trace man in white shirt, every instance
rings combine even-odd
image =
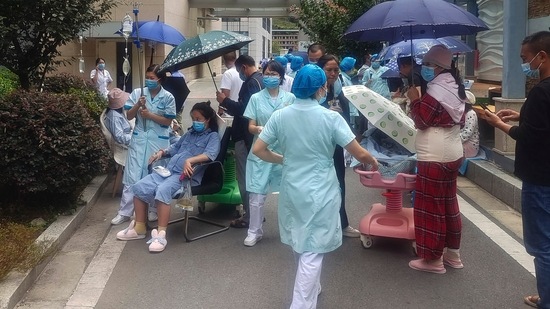
[[[234,63],[236,59],[236,53],[237,52],[233,51],[223,55],[223,59],[227,70],[223,74],[221,80],[221,84],[220,88],[222,93],[233,101],[238,101],[239,96],[239,92],[243,83],[235,67]]]

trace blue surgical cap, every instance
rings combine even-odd
[[[307,64],[299,70],[294,79],[292,86],[292,92],[297,98],[304,99],[311,97],[314,93],[326,83],[326,76],[324,70],[318,66],[313,64]]]
[[[293,57],[291,61],[291,65],[290,67],[293,71],[297,71],[298,70],[302,67],[303,63],[304,62],[302,57],[298,56],[294,57]]]
[[[283,56],[286,58],[290,63],[291,61],[294,57],[292,54],[288,53]]]
[[[340,63],[340,69],[344,72],[351,71],[349,70],[353,69],[356,61],[357,60],[351,57],[345,57]]]
[[[274,60],[278,62],[284,67],[287,65],[288,61],[286,57],[282,56],[276,56]]]

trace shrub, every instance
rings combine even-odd
[[[28,227],[24,225],[12,223],[4,223],[0,225],[0,239],[4,240],[0,249],[0,282],[12,270],[25,271],[33,267],[45,256],[47,244],[43,242],[34,242],[39,232],[39,228],[33,227]]]
[[[10,93],[19,87],[19,80],[16,74],[15,74],[6,68],[4,67],[0,67],[0,97],[3,97]]]
[[[46,78],[44,82],[44,91],[62,94],[72,94],[77,96],[84,104],[86,108],[94,120],[99,123],[99,118],[102,112],[107,106],[107,100],[103,97],[101,95],[93,85],[93,84],[84,80],[78,76],[66,73],[62,73],[60,74],[51,76]]]
[[[105,171],[109,156],[108,149],[98,124],[93,121],[77,96],[71,95],[21,91],[17,91],[0,100],[0,183],[0,193],[4,203],[15,200],[23,202],[25,207],[52,207],[52,210],[64,210],[75,205],[81,191],[93,177]]]

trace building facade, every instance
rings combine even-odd
[[[251,56],[255,60],[257,64],[264,58],[268,58],[271,53],[272,41],[272,18],[247,18],[231,17],[225,18],[225,17],[221,19],[221,26],[222,30],[233,31],[251,37],[254,41],[242,48],[239,52],[241,54],[246,54]]]

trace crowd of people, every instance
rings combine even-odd
[[[521,111],[502,110],[497,113],[474,111],[475,96],[464,88],[451,51],[443,45],[435,45],[423,56],[421,66],[410,57],[397,58],[398,72],[386,73],[390,70],[377,55],[366,54],[359,67],[355,58],[332,55],[320,44],[311,44],[305,57],[289,54],[257,63],[252,57],[231,52],[222,57],[226,67],[216,99],[219,104],[218,114],[226,113],[233,116],[232,137],[235,147],[236,175],[244,211],[241,217],[232,221],[230,227],[248,229],[243,242],[248,247],[255,246],[263,237],[265,202],[270,192],[279,192],[278,207],[280,240],[292,248],[298,260],[291,308],[315,308],[321,288],[320,277],[324,254],[340,247],[343,237],[360,237],[361,232],[351,226],[346,212],[345,193],[346,152],[376,171],[378,167],[377,159],[359,145],[361,134],[370,124],[353,106],[343,94],[343,87],[356,84],[364,86],[401,107],[413,121],[417,130],[415,146],[417,163],[414,202],[415,248],[418,258],[408,262],[411,269],[444,275],[447,267],[459,269],[464,267],[460,254],[462,225],[457,196],[458,171],[465,158],[476,157],[480,151],[478,116],[516,139],[516,175],[523,181],[522,204],[526,249],[535,259],[539,295],[527,296],[525,301],[541,308],[550,308],[550,235],[547,226],[550,210],[550,184],[547,177],[550,167],[541,150],[550,150],[550,145],[536,137],[549,133],[550,97],[549,76],[550,32],[540,32],[525,39],[522,48],[524,73],[542,79],[531,91]],[[172,197],[183,183],[200,184],[204,171],[197,163],[214,160],[219,151],[220,137],[217,133],[216,113],[208,103],[197,103],[191,108],[192,127],[171,144],[169,138],[172,123],[176,116],[174,97],[161,86],[165,75],[156,64],[147,68],[144,88],[125,93],[118,89],[106,90],[112,81],[102,58],[98,58],[97,65],[90,75],[100,92],[108,98],[109,104],[106,122],[116,141],[127,146],[129,150],[123,177],[123,191],[119,211],[112,224],[131,221],[128,227],[117,234],[119,240],[145,239],[147,219],[158,220],[158,228],[151,232],[148,251],[161,252],[167,247],[166,232]],[[169,157],[168,175],[147,171],[147,165],[163,157]],[[519,126],[508,125],[507,121],[519,121]],[[126,121],[136,118],[134,128]]]

